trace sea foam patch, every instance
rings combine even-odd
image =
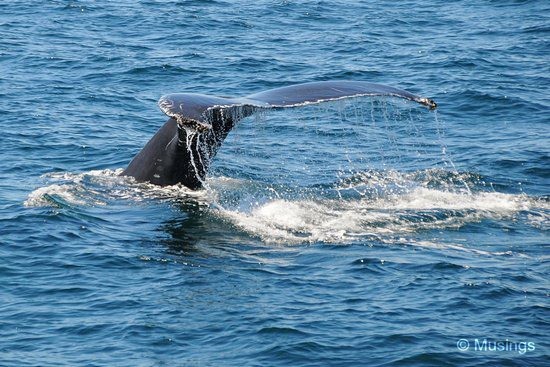
[[[452,192],[421,187],[416,188],[404,195],[393,195],[381,198],[350,200],[289,200],[277,199],[259,205],[248,211],[221,209],[219,214],[229,219],[238,227],[268,242],[283,243],[326,242],[346,242],[362,236],[390,236],[439,228],[458,228],[466,224],[486,220],[497,220],[510,218],[522,211],[528,211],[541,205],[537,201],[525,195],[517,195],[494,192],[480,192],[472,194]]]
[[[86,206],[105,205],[112,200],[128,200],[136,202],[148,199],[155,200],[185,200],[192,199],[204,203],[213,200],[208,196],[213,193],[206,190],[192,190],[182,185],[160,186],[147,183],[137,183],[130,177],[120,176],[122,169],[115,170],[96,170],[80,173],[73,173],[67,172],[46,174],[42,177],[48,184],[32,191],[24,202],[26,207],[57,206],[62,203],[77,206]]]

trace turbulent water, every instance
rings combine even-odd
[[[266,366],[445,366],[544,366],[550,359],[549,295],[550,156],[549,42],[550,6],[546,1],[391,2],[373,1],[207,1],[21,1],[0,2],[0,123],[2,128],[0,178],[0,365],[5,366]],[[360,98],[280,111],[262,112],[241,121],[218,152],[203,190],[192,191],[180,186],[161,188],[118,175],[166,119],[155,103],[165,93],[192,92],[234,97],[301,82],[344,79],[386,84],[437,100],[437,111],[392,98]]]

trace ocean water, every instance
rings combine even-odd
[[[2,1],[0,5],[0,302],[0,366],[550,366],[549,264],[550,179],[550,4],[546,1],[266,1]],[[282,111],[269,111],[244,119],[231,133],[216,158],[204,190],[194,192],[181,187],[156,188],[118,175],[166,119],[155,103],[165,93],[193,92],[224,96],[240,96],[289,84],[323,80],[361,80],[390,85],[435,99],[440,106],[434,111],[392,98],[362,98]]]

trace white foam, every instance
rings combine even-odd
[[[30,193],[24,203],[25,206],[30,207],[51,206],[53,202],[47,198],[54,195],[61,198],[65,201],[78,205],[84,205],[85,203],[84,199],[77,197],[72,191],[69,185],[59,185],[55,184],[44,187],[39,188]]]
[[[209,207],[212,214],[228,221],[240,229],[269,243],[292,244],[320,242],[333,243],[346,243],[373,237],[383,242],[394,243],[411,242],[403,238],[424,230],[454,228],[485,220],[511,219],[522,211],[528,223],[538,228],[549,228],[548,201],[535,199],[523,194],[518,195],[493,192],[476,192],[472,194],[442,184],[443,188],[431,188],[427,182],[442,182],[437,173],[418,172],[411,174],[401,174],[397,172],[382,172],[376,175],[368,174],[335,190],[346,190],[353,186],[354,190],[366,189],[366,194],[349,198],[330,199],[312,195],[286,194],[262,183],[223,177],[208,178],[207,189],[197,191],[178,185],[163,187],[145,183],[137,183],[131,178],[119,176],[121,171],[103,170],[76,174],[66,173],[51,173],[44,178],[53,182],[30,193],[24,205],[32,207],[63,205],[59,202],[77,206],[105,205],[113,200],[130,200],[136,202],[147,200],[185,201],[192,200]],[[434,242],[415,241],[420,247],[435,247]],[[373,195],[368,195],[368,187],[383,187]],[[397,185],[400,190],[386,189]],[[456,249],[465,249],[456,244]],[[265,195],[258,199],[262,191]]]
[[[516,195],[493,192],[483,192],[472,194],[443,191],[421,187],[406,195],[392,198],[388,200],[381,200],[379,204],[387,208],[398,209],[431,210],[435,209],[452,210],[470,210],[485,211],[504,214],[521,210],[527,210],[529,207],[529,201],[526,195]]]
[[[56,200],[58,199],[70,205],[83,206],[105,205],[108,201],[113,199],[139,201],[146,199],[183,200],[191,198],[197,201],[205,203],[212,201],[212,193],[205,190],[192,190],[182,185],[176,185],[162,187],[147,183],[136,183],[134,179],[130,177],[120,176],[122,169],[116,170],[96,170],[80,173],[59,172],[46,174],[43,178],[54,183],[38,188],[29,194],[24,203],[26,207],[57,206]]]
[[[496,220],[511,217],[520,211],[530,209],[533,205],[534,201],[525,195],[515,195],[492,192],[483,192],[470,195],[420,187],[404,195],[396,195],[384,198],[352,200],[299,200],[291,201],[278,199],[259,205],[248,212],[236,210],[221,209],[219,214],[230,220],[238,227],[268,242],[283,243],[326,242],[336,243],[349,241],[362,236],[392,236],[435,228],[454,228],[486,219]]]

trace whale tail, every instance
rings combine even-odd
[[[132,160],[122,175],[134,177],[138,182],[148,182],[162,186],[180,184],[193,189],[202,188],[211,161],[228,134],[238,121],[252,114],[259,109],[274,109],[300,107],[305,105],[348,98],[368,96],[391,96],[413,101],[433,109],[437,106],[433,100],[415,95],[406,91],[384,85],[357,81],[335,81],[331,82],[317,82],[301,84],[269,90],[240,98],[222,98],[197,94],[171,94],[161,97],[158,103],[160,108],[170,118]]]

